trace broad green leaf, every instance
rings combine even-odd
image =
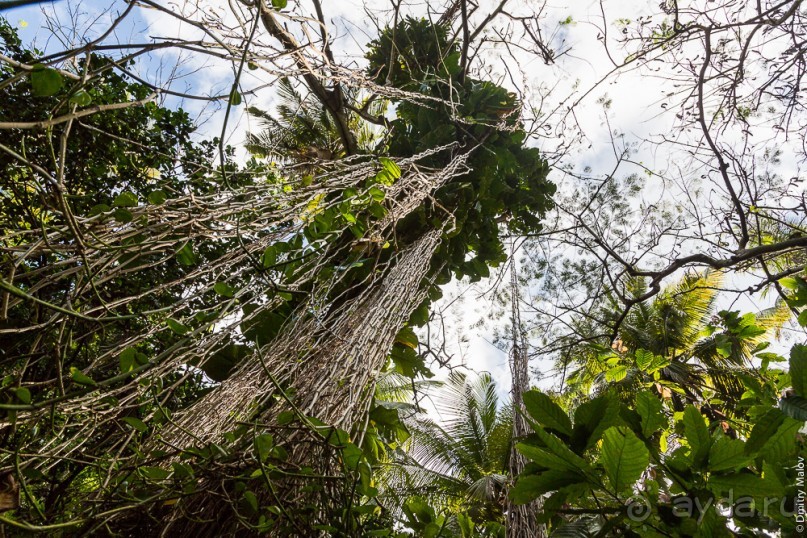
[[[18,400],[25,404],[30,404],[32,399],[31,394],[29,389],[24,387],[19,387],[15,389],[15,395]]]
[[[235,292],[234,288],[225,282],[217,282],[214,286],[214,290],[218,295],[229,298],[233,297]]]
[[[742,441],[723,437],[716,440],[710,449],[708,469],[711,471],[719,471],[733,469],[745,466],[753,459],[745,453],[745,443]]]
[[[611,395],[605,394],[581,404],[576,409],[574,415],[574,425],[572,438],[575,445],[583,444],[585,449],[589,449],[598,443],[604,431],[613,426],[621,424],[619,413],[619,404]]]
[[[567,435],[571,435],[572,431],[572,425],[570,419],[560,406],[553,401],[549,396],[538,390],[533,389],[523,394],[523,398],[524,406],[529,415],[540,424],[546,428],[552,429]]]
[[[120,353],[119,359],[120,369],[121,373],[126,373],[130,371],[134,368],[136,361],[137,352],[133,347],[129,347],[124,350]]]
[[[70,371],[72,379],[77,383],[85,385],[95,385],[97,383],[79,369],[75,367],[70,367]]]
[[[242,497],[246,503],[251,509],[253,513],[257,513],[259,508],[259,503],[256,495],[251,491],[248,490],[243,492]]]
[[[796,394],[803,397],[807,397],[807,346],[798,344],[791,347],[790,359],[789,363],[791,380],[793,388]]]
[[[618,493],[628,490],[640,477],[649,464],[649,452],[642,442],[626,427],[611,427],[604,433],[600,461],[610,482],[614,489]]]
[[[242,102],[242,98],[240,94],[235,87],[234,87],[231,92],[229,98],[229,102],[231,106],[237,106],[241,104]]]
[[[35,64],[31,73],[31,78],[32,92],[35,96],[44,97],[55,95],[63,86],[64,82],[61,74],[57,70],[45,66],[41,64]]]
[[[637,365],[642,371],[647,371],[650,366],[653,362],[654,358],[654,354],[650,351],[643,349],[639,349],[635,352],[634,357]]]
[[[571,484],[586,482],[585,478],[578,474],[573,472],[556,470],[547,470],[538,475],[528,475],[519,477],[515,485],[510,491],[510,498],[517,504],[524,504],[534,500],[546,493],[558,490]]]
[[[169,317],[166,321],[166,325],[176,334],[181,336],[187,334],[191,329],[180,322]]]
[[[150,204],[157,205],[161,205],[167,200],[167,196],[165,192],[161,190],[155,190],[148,195],[148,200]]]
[[[135,417],[122,417],[121,421],[122,420],[134,429],[139,432],[143,433],[148,431],[148,426],[141,420]]]
[[[790,417],[802,421],[807,421],[807,398],[795,395],[791,395],[780,400],[779,405],[783,412]]]
[[[620,365],[605,371],[605,380],[612,383],[621,381],[627,376],[628,368],[626,365]]]
[[[276,9],[278,10],[283,9],[287,7],[287,0],[272,0],[272,6]]]
[[[765,443],[759,452],[767,462],[774,463],[786,463],[790,457],[797,449],[797,435],[800,429],[804,426],[804,422],[786,416],[785,419],[776,431]]]
[[[636,412],[641,416],[642,434],[648,438],[660,429],[667,427],[669,423],[668,419],[663,410],[663,405],[659,398],[649,391],[644,391],[637,394],[636,401]]]
[[[398,166],[394,161],[390,159],[382,156],[379,160],[385,170],[394,181],[401,177],[401,170]]]
[[[264,268],[269,268],[275,265],[277,262],[278,253],[276,248],[270,244],[264,251],[262,258],[262,264]]]
[[[417,336],[411,327],[405,327],[400,330],[395,339],[395,343],[400,344],[415,350],[417,349],[419,341]]]
[[[704,464],[709,453],[711,442],[711,437],[709,433],[708,428],[703,416],[694,406],[690,405],[684,411],[683,421],[686,439],[691,449],[690,455],[694,466],[700,466]]]
[[[138,467],[138,472],[144,477],[148,479],[155,480],[164,480],[170,477],[171,472],[166,469],[159,467],[146,466]]]
[[[79,107],[85,107],[92,103],[92,98],[89,93],[84,90],[79,90],[70,98],[69,102],[76,105]]]
[[[181,265],[186,266],[191,266],[197,263],[197,257],[193,249],[193,247],[190,241],[187,241],[177,252],[177,259]]]
[[[751,431],[745,446],[745,450],[746,454],[753,455],[757,453],[768,441],[775,433],[784,421],[786,417],[779,409],[772,409],[757,420]]]
[[[780,496],[784,493],[777,481],[763,478],[755,474],[747,473],[734,473],[726,475],[712,475],[709,477],[708,484],[711,490],[717,495],[729,495],[735,500],[744,496],[757,498],[764,497]]]
[[[115,197],[113,203],[113,207],[133,207],[137,206],[137,199],[136,195],[128,191],[123,191]]]
[[[272,447],[274,443],[273,435],[269,434],[262,434],[255,437],[254,440],[255,449],[258,456],[261,461],[265,461],[269,456]]]

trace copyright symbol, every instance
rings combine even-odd
[[[797,532],[802,533],[804,530],[804,525],[800,525],[800,524],[796,526]]]
[[[647,501],[643,498],[639,496],[629,499],[627,506],[627,515],[630,520],[634,522],[643,522],[649,517],[651,510]]]

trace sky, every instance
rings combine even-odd
[[[540,27],[549,46],[560,55],[548,66],[535,55],[503,45],[488,47],[481,56],[491,78],[519,92],[526,105],[525,118],[534,120],[540,134],[531,141],[548,155],[555,155],[560,144],[577,132],[585,135],[555,163],[551,177],[563,195],[574,196],[578,185],[563,170],[585,171],[593,179],[611,174],[623,148],[632,147],[634,164],[622,164],[617,174],[644,173],[643,167],[663,173],[695,166],[694,157],[662,150],[653,141],[673,130],[681,97],[671,80],[679,74],[657,70],[629,71],[601,82],[628,53],[617,44],[625,25],[643,20],[658,22],[658,3],[628,0],[583,1],[573,2],[547,1],[540,16]],[[491,316],[509,310],[489,292],[496,282],[486,281],[473,286],[453,282],[446,289],[446,298],[437,306],[446,312],[447,348],[453,356],[452,365],[491,372],[503,397],[509,392],[510,380],[507,354],[492,343],[507,322],[507,316]],[[21,39],[45,51],[64,48],[65,42],[77,43],[102,31],[125,6],[124,2],[81,1],[64,0],[5,11],[2,15],[18,28]],[[138,76],[161,85],[172,79],[171,90],[205,95],[227,95],[235,77],[235,65],[206,56],[167,49],[142,58],[136,68]],[[338,61],[350,67],[362,66],[364,45],[377,34],[373,20],[386,21],[392,16],[389,2],[342,0],[323,3]],[[106,41],[111,42],[153,42],[174,38],[195,39],[203,36],[197,28],[148,7],[139,7]],[[221,135],[225,120],[225,103],[164,96],[165,106],[185,108],[199,123],[199,136],[206,137]],[[185,3],[188,18],[217,24],[219,36],[242,35],[237,16],[225,2],[199,1]],[[270,110],[274,107],[273,86],[277,77],[269,71],[243,71],[244,104]],[[242,106],[234,108],[224,132],[227,142],[238,147],[248,131],[258,128]],[[651,174],[637,204],[675,204],[675,192]],[[54,36],[47,26],[47,18],[75,22],[83,31],[75,35]],[[740,310],[768,307],[768,299],[746,297],[738,303],[727,297],[724,304]],[[529,15],[541,4],[532,1],[512,0],[507,7],[513,15]],[[781,168],[797,176],[800,172],[794,154],[785,146]],[[482,0],[473,20],[479,21],[499,3]],[[409,2],[405,9],[408,14],[426,14],[428,2]],[[305,1],[302,9],[290,0],[288,10],[294,13],[311,12]],[[552,364],[536,358],[533,367],[548,372]],[[551,389],[558,379],[548,378],[538,384]],[[162,2],[176,10],[177,3]],[[574,115],[567,114],[573,103]]]

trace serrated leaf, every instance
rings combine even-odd
[[[96,385],[96,382],[89,377],[76,367],[70,367],[71,378],[77,383],[85,385]]]
[[[720,471],[734,469],[745,466],[753,459],[745,453],[745,443],[739,440],[726,438],[720,438],[715,441],[710,450],[708,468],[711,471]]]
[[[134,429],[139,432],[143,433],[148,431],[148,426],[141,420],[135,417],[122,417],[121,421],[122,420]]]
[[[524,407],[529,415],[540,424],[546,428],[552,429],[567,435],[571,435],[572,431],[572,425],[569,418],[560,406],[553,401],[549,396],[540,391],[533,389],[523,394]]]
[[[56,70],[45,66],[41,64],[35,64],[30,76],[31,78],[32,92],[35,96],[44,97],[55,95],[62,88],[64,83],[62,75]]]
[[[628,368],[626,365],[620,365],[605,371],[605,380],[612,383],[621,381],[627,376]]]
[[[649,464],[649,452],[642,442],[626,427],[612,427],[604,432],[600,461],[611,484],[617,493],[626,491],[638,480]]]

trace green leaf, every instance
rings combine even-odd
[[[795,395],[791,395],[780,400],[779,405],[783,412],[790,417],[802,421],[807,421],[807,398]]]
[[[590,470],[590,465],[582,458],[569,449],[564,442],[554,435],[545,431],[541,426],[537,426],[535,432],[546,448],[541,448],[525,443],[520,443],[515,447],[525,456],[550,469],[565,470],[579,472],[585,472]]]
[[[35,96],[44,97],[51,96],[57,93],[63,86],[64,82],[61,74],[57,70],[45,66],[41,64],[35,64],[31,73],[31,78],[32,92]]]
[[[264,251],[262,258],[262,264],[264,268],[269,268],[273,266],[277,263],[277,259],[278,253],[276,247],[269,245]]]
[[[584,444],[584,449],[590,449],[599,442],[604,431],[611,427],[620,424],[619,405],[611,395],[605,394],[581,404],[576,409],[574,415],[574,426],[572,438],[576,445]]]
[[[690,455],[694,466],[700,466],[704,464],[709,452],[711,444],[711,438],[704,418],[695,406],[690,405],[685,409],[683,420],[685,435],[691,449]]]
[[[242,495],[242,497],[250,508],[252,509],[253,513],[258,512],[259,506],[258,500],[255,494],[251,491],[247,490]]]
[[[187,241],[177,252],[177,259],[181,265],[186,266],[191,266],[197,263],[197,259],[196,255],[193,250],[193,247],[190,241]]]
[[[628,368],[626,365],[620,365],[605,371],[605,380],[612,383],[621,381],[627,376]]]
[[[155,190],[148,195],[148,200],[150,204],[156,205],[160,205],[164,203],[167,199],[167,195],[164,191],[160,190]]]
[[[124,350],[120,353],[119,360],[121,373],[126,373],[130,371],[134,368],[136,361],[137,352],[133,347],[129,347]]]
[[[585,478],[578,474],[573,472],[556,470],[547,470],[538,475],[532,475],[520,476],[515,485],[510,491],[510,498],[517,504],[524,504],[534,500],[546,493],[558,490],[568,485],[585,482]]]
[[[97,383],[89,377],[76,367],[70,367],[70,371],[72,379],[77,383],[84,385],[88,385],[93,386]]]
[[[241,104],[242,102],[242,98],[236,87],[234,87],[231,92],[229,98],[229,104],[232,106],[237,106]]]
[[[31,404],[31,395],[30,390],[24,387],[17,387],[15,391],[16,398],[25,404]]]
[[[650,366],[654,360],[654,354],[647,350],[643,349],[639,349],[634,353],[634,358],[638,367],[643,371],[647,371]]]
[[[417,336],[414,331],[411,327],[405,327],[400,330],[395,339],[395,343],[411,348],[416,350],[418,346],[419,341]]]
[[[747,473],[736,473],[727,475],[711,475],[708,481],[709,488],[718,495],[730,495],[733,499],[737,499],[741,497],[766,497],[781,496],[783,493],[781,486],[775,481],[763,478],[755,474]]]
[[[116,208],[113,213],[115,220],[121,223],[127,223],[133,221],[133,214],[129,211],[125,209],[121,208]]]
[[[708,469],[711,471],[718,471],[734,469],[745,466],[753,459],[745,453],[745,444],[743,441],[726,438],[718,438],[710,449]]]
[[[124,191],[117,195],[113,202],[113,207],[133,207],[137,206],[137,199],[136,195],[128,191]]]
[[[397,164],[392,160],[382,156],[379,160],[382,165],[384,170],[388,173],[392,180],[398,180],[401,176],[401,170]]]
[[[122,417],[122,420],[130,426],[137,431],[141,433],[148,431],[148,426],[141,420],[135,417]]]
[[[272,0],[272,5],[276,10],[280,10],[286,8],[287,6],[287,0]]]
[[[176,334],[181,336],[187,334],[191,329],[180,322],[169,317],[166,321],[166,325]]]
[[[786,463],[791,455],[797,450],[797,434],[805,422],[788,417],[785,417],[785,419],[773,435],[768,439],[760,450],[760,454],[768,463]]]
[[[540,391],[534,389],[524,393],[523,398],[525,408],[531,417],[544,427],[555,430],[566,435],[571,435],[572,431],[572,425],[569,418],[560,406],[555,403],[549,396]]]
[[[89,93],[84,90],[79,90],[70,98],[69,102],[78,106],[79,107],[85,107],[92,103],[92,98]]]
[[[796,394],[803,397],[807,397],[807,346],[798,344],[792,347],[790,355],[789,368],[792,385]]]
[[[745,453],[751,455],[756,454],[775,433],[784,421],[786,417],[779,409],[771,409],[757,420],[751,431],[745,446]]]
[[[648,391],[644,391],[637,394],[636,401],[636,412],[641,416],[642,435],[648,438],[660,429],[667,427],[669,423],[666,415],[664,414],[662,401],[652,393]]]
[[[235,292],[234,288],[228,284],[224,282],[217,282],[214,286],[214,290],[218,295],[229,298],[233,297]]]
[[[284,411],[279,413],[276,421],[278,425],[282,425],[281,426],[289,424],[297,418],[296,414],[292,411]]]
[[[604,433],[600,461],[614,489],[617,493],[628,490],[640,477],[649,464],[649,452],[642,442],[626,427],[611,427]]]
[[[255,437],[254,440],[255,449],[258,456],[261,461],[265,461],[269,456],[271,449],[274,444],[274,440],[272,434],[262,434]]]
[[[95,204],[90,210],[88,214],[91,217],[108,212],[112,208],[106,204]]]

